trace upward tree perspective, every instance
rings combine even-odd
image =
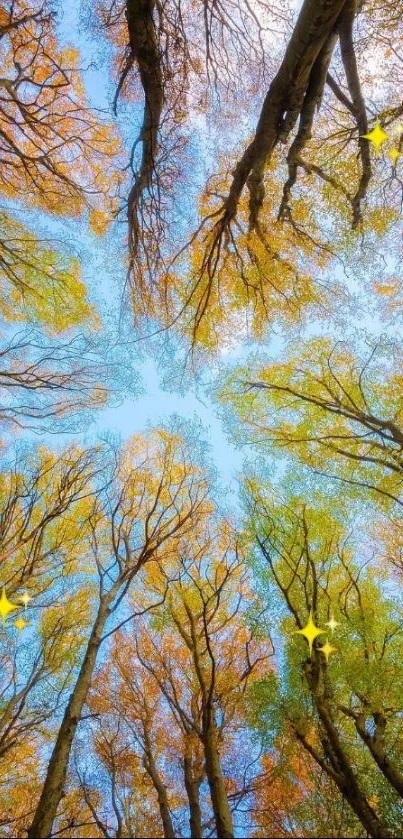
[[[98,590],[99,601],[84,657],[58,733],[39,802],[28,835],[45,837],[51,831],[63,790],[72,742],[89,690],[99,648],[103,641],[116,629],[105,631],[105,623],[115,613],[127,594],[133,581],[148,561],[156,561],[159,554],[163,552],[166,559],[174,551],[177,540],[207,508],[207,480],[194,469],[182,441],[161,431],[148,441],[141,438],[134,439],[130,450],[116,463],[116,473],[107,484],[111,484],[112,496],[107,488],[104,501],[101,494],[89,516],[89,543],[99,580]]]
[[[193,4],[115,3],[98,7],[101,26],[119,50],[115,106],[121,93],[131,97],[133,68],[137,68],[144,103],[142,124],[134,144],[128,167],[135,177],[127,199],[129,231],[129,278],[132,282],[134,311],[168,324],[179,323],[191,342],[217,346],[217,332],[226,334],[228,301],[235,297],[245,320],[262,306],[266,323],[276,321],[290,292],[277,283],[274,306],[270,305],[270,273],[290,269],[286,251],[295,236],[291,273],[291,298],[297,292],[309,297],[309,280],[296,269],[296,252],[309,242],[317,271],[324,251],[335,252],[331,242],[318,240],[317,227],[323,220],[308,203],[312,184],[324,203],[323,211],[345,228],[344,247],[348,236],[379,228],[379,201],[387,213],[381,227],[396,220],[401,200],[401,185],[395,165],[401,150],[399,138],[389,165],[373,159],[370,143],[364,136],[378,123],[392,133],[400,123],[403,107],[392,78],[402,69],[399,48],[400,28],[392,5],[382,6],[344,0],[337,2],[305,0],[294,23],[275,4],[235,4],[230,18],[225,4]],[[200,82],[205,86],[207,102],[217,96],[222,107],[213,108],[212,119],[219,119],[225,100],[241,92],[242,80],[237,84],[229,79],[228,66],[242,68],[246,82],[242,94],[256,103],[247,120],[251,140],[242,151],[227,146],[223,160],[209,165],[210,176],[199,202],[198,224],[182,225],[172,208],[170,194],[183,175],[177,170],[185,165],[182,148],[192,113],[197,114]],[[274,29],[281,32],[281,49],[267,74],[267,44]],[[194,24],[204,35],[194,52]],[[379,77],[385,81],[381,106],[377,104]],[[273,202],[272,168],[276,171],[278,195]],[[377,68],[373,77],[367,72],[369,62]],[[248,85],[250,71],[255,75],[253,86]]]
[[[391,622],[393,610],[387,607],[384,613],[368,573],[354,562],[350,545],[339,524],[319,508],[313,512],[291,497],[279,510],[267,499],[264,491],[250,499],[253,527],[258,548],[267,563],[287,608],[301,632],[305,623],[302,614],[309,608],[317,624],[329,626],[336,607],[346,630],[342,643],[346,644],[343,670],[334,672],[332,682],[329,656],[337,650],[323,641],[315,640],[315,652],[302,664],[303,688],[308,693],[316,721],[304,719],[304,703],[298,706],[284,700],[284,711],[297,739],[336,786],[369,836],[393,836],[382,819],[380,807],[374,808],[364,784],[375,768],[365,763],[372,758],[380,773],[375,772],[376,783],[388,782],[391,788],[389,819],[392,825],[399,812],[398,798],[403,792],[401,772],[393,757],[393,743],[399,739],[399,734],[390,732],[390,728],[399,723],[399,713],[393,706],[386,709],[381,694],[383,689],[390,700],[392,687],[388,680],[396,671],[396,646],[402,629],[399,618],[391,630],[381,622],[383,613],[387,623]],[[350,738],[344,727],[349,721],[353,722],[359,739],[368,749],[353,765],[349,753]],[[363,662],[364,672],[360,674],[359,659]],[[331,624],[326,634],[332,633]],[[355,648],[354,634],[358,642]]]
[[[120,152],[119,137],[105,118],[87,105],[76,49],[59,47],[55,13],[48,2],[29,3],[5,3],[0,11],[0,37],[3,73],[0,83],[0,126],[1,161],[0,190],[3,200],[0,222],[1,313],[5,323],[23,321],[54,333],[58,341],[57,345],[20,334],[11,341],[2,333],[1,354],[5,367],[2,373],[2,414],[8,423],[50,425],[53,419],[86,407],[105,403],[109,388],[104,385],[109,376],[101,355],[94,352],[82,366],[76,363],[79,340],[60,341],[60,334],[82,324],[93,330],[99,327],[95,307],[90,304],[86,287],[81,277],[82,267],[71,249],[60,251],[56,236],[41,237],[17,218],[13,201],[22,200],[26,209],[35,207],[58,216],[79,217],[87,209],[94,231],[101,232],[109,222],[119,178],[118,170],[108,169],[107,161],[117,160]],[[35,406],[17,404],[22,389],[36,395]],[[80,355],[87,355],[88,339],[81,342]]]
[[[403,824],[402,647],[403,625],[403,399],[402,395],[403,5],[397,0],[2,0],[0,18],[0,839],[237,839],[400,839]]]

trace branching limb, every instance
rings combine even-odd
[[[139,169],[135,177],[135,181],[129,194],[128,204],[129,240],[131,259],[137,254],[140,230],[138,214],[140,202],[145,191],[150,189],[155,171],[159,131],[164,99],[162,70],[159,49],[153,16],[155,0],[127,0],[126,16],[131,50],[131,55],[124,72],[126,76],[132,64],[136,60],[144,93],[144,106],[143,121],[139,137],[142,143],[142,155]]]
[[[358,4],[355,0],[349,0],[345,7],[341,16],[338,28],[340,39],[340,49],[348,86],[354,109],[354,114],[359,134],[358,143],[362,172],[358,187],[353,199],[353,217],[352,224],[354,230],[361,221],[361,203],[365,196],[372,173],[369,142],[361,136],[368,133],[368,123],[365,104],[361,89],[353,40],[353,27]]]

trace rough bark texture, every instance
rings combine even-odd
[[[365,196],[372,172],[369,144],[362,136],[368,132],[368,123],[365,104],[361,89],[353,41],[353,24],[360,4],[355,0],[348,0],[341,16],[338,26],[341,54],[353,107],[353,112],[359,133],[358,140],[359,153],[361,158],[362,172],[358,189],[352,200],[353,216],[353,228],[357,227],[361,219],[361,202]]]
[[[104,627],[108,614],[109,598],[105,598],[100,604],[96,619],[91,633],[82,665],[73,691],[68,702],[49,763],[46,777],[38,805],[31,825],[27,833],[28,839],[39,839],[50,836],[57,811],[63,792],[72,744],[90,686]]]
[[[360,788],[358,781],[349,759],[343,749],[337,732],[325,703],[322,699],[317,699],[318,713],[329,738],[330,746],[337,761],[340,774],[340,780],[336,782],[341,792],[370,836],[376,839],[384,839],[393,836],[381,822]]]
[[[337,35],[334,31],[327,39],[314,63],[311,71],[308,85],[301,111],[297,135],[291,146],[287,157],[289,170],[289,176],[284,186],[283,196],[279,212],[279,218],[286,214],[292,188],[296,181],[300,153],[311,137],[311,133],[315,112],[319,108],[332,55],[337,42]]]

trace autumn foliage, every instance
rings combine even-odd
[[[403,771],[402,691],[403,455],[401,221],[403,201],[402,0],[301,0],[299,4],[269,0],[87,0],[62,4],[48,0],[4,0],[0,5],[0,625],[0,837],[207,839],[399,838],[402,827]],[[153,390],[154,361],[161,387]]]

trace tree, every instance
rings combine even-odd
[[[349,191],[309,160],[307,164],[308,171],[313,172],[347,197],[351,202],[353,227],[357,227],[361,219],[361,205],[371,178],[371,163],[368,143],[362,136],[368,132],[368,119],[359,76],[353,33],[356,17],[361,14],[367,26],[365,6],[353,0],[334,3],[305,0],[286,48],[280,68],[271,83],[263,103],[254,138],[238,160],[227,195],[222,202],[221,209],[213,218],[212,232],[207,247],[205,268],[212,278],[216,269],[225,235],[236,218],[239,202],[244,189],[249,188],[249,223],[251,231],[259,229],[259,218],[265,195],[264,177],[274,150],[279,143],[285,144],[298,120],[297,132],[287,156],[289,175],[285,184],[278,216],[292,218],[290,202],[291,190],[297,179],[298,169],[306,166],[301,156],[313,132],[315,115],[327,86],[336,98],[338,106],[343,105],[344,115],[351,122],[344,135],[357,144],[361,168],[355,193]],[[333,54],[338,41],[340,45],[340,55],[348,91],[347,96],[329,73]],[[402,103],[397,103],[396,108],[384,115],[380,115],[381,119],[399,117]],[[381,39],[386,16],[379,19]],[[373,18],[370,25],[375,29]]]
[[[182,546],[181,555],[182,571],[168,598],[168,634],[165,643],[161,646],[157,635],[151,632],[143,648],[140,639],[136,644],[137,655],[143,667],[152,674],[170,707],[184,739],[183,773],[192,767],[186,762],[187,748],[195,749],[194,736],[198,737],[202,746],[216,829],[218,837],[232,835],[231,805],[236,805],[249,791],[233,778],[230,784],[235,786],[229,799],[229,779],[223,775],[220,742],[230,741],[231,733],[241,726],[249,684],[267,667],[268,653],[264,647],[255,623],[249,626],[245,614],[242,619],[241,603],[249,598],[248,577],[241,550],[226,523],[206,540]],[[198,779],[193,770],[191,776],[185,777],[191,820],[197,823],[199,819]],[[198,766],[199,760],[197,751],[193,755],[193,763]],[[233,758],[231,775],[236,766]]]
[[[89,702],[94,716],[92,722],[92,743],[97,766],[97,772],[91,772],[91,764],[88,758],[88,749],[85,761],[79,748],[75,769],[79,784],[78,793],[91,812],[94,826],[98,828],[103,836],[116,836],[133,835],[145,837],[149,835],[156,836],[162,835],[157,813],[158,806],[150,779],[139,756],[133,746],[129,730],[125,726],[123,720],[110,710],[110,697],[114,695],[111,683],[107,680],[113,692],[108,696],[97,678],[94,684],[97,695]],[[86,736],[89,744],[89,733],[87,729]],[[62,822],[59,815],[58,826]]]
[[[1,552],[0,563],[3,592],[14,607],[3,630],[0,642],[0,654],[3,677],[0,699],[0,753],[5,769],[4,783],[2,787],[2,827],[9,836],[22,833],[32,815],[32,804],[39,793],[38,781],[34,780],[40,771],[42,750],[51,736],[54,716],[64,701],[80,654],[85,626],[82,616],[85,601],[77,588],[74,576],[82,570],[85,561],[88,515],[91,504],[91,483],[102,470],[96,449],[84,451],[73,446],[56,455],[43,447],[19,452],[3,466],[0,475],[0,514]],[[26,773],[24,795],[14,769],[18,766],[22,776]]]
[[[83,598],[73,594],[65,601],[63,610],[60,601],[43,611],[37,629],[37,643],[24,643],[22,634],[25,628],[18,628],[15,637],[4,642],[2,653],[2,667],[5,677],[0,699],[0,757],[12,758],[22,745],[28,745],[33,755],[38,751],[48,724],[66,696],[67,689],[71,682],[81,645],[80,631],[83,627],[79,617],[83,604]],[[19,613],[20,622],[23,614],[27,617],[25,610]],[[33,616],[33,608],[27,613]],[[25,620],[25,626],[31,625]]]
[[[227,98],[236,94],[238,86],[233,70],[234,59],[242,66],[246,77],[252,67],[259,76],[264,59],[263,33],[283,16],[276,10],[269,16],[266,4],[259,0],[256,11],[241,0],[228,9],[225,3],[191,3],[181,0],[158,3],[153,0],[113,2],[102,0],[96,6],[100,29],[116,48],[115,71],[117,86],[114,102],[115,114],[120,96],[128,100],[144,100],[142,125],[133,145],[128,167],[131,178],[127,203],[129,234],[129,268],[144,305],[156,310],[142,273],[152,282],[152,275],[164,259],[167,231],[174,232],[173,215],[180,186],[188,182],[182,171],[189,161],[187,148],[192,132],[189,119],[194,111],[205,112],[205,99],[217,95]],[[159,300],[163,303],[163,293],[155,289]],[[269,22],[260,19],[259,11],[269,18]]]
[[[255,791],[252,812],[255,827],[251,835],[259,837],[271,836],[275,839],[287,839],[293,837],[335,836],[342,831],[345,836],[358,836],[359,833],[346,812],[336,786],[315,763],[308,752],[302,750],[292,731],[284,726],[284,730],[278,738],[273,748],[262,756],[263,771],[255,784]],[[267,708],[261,707],[256,695],[253,700],[252,709],[255,715],[254,725],[267,734]]]
[[[66,45],[51,0],[6,0],[0,12],[0,195],[0,423],[4,438],[0,471],[0,759],[0,833],[5,836],[127,837],[213,837],[397,837],[401,828],[403,788],[402,713],[402,603],[397,581],[403,571],[402,480],[403,423],[400,338],[380,316],[374,327],[382,340],[371,339],[373,303],[398,326],[401,295],[392,260],[398,263],[402,202],[403,108],[398,83],[401,66],[401,0],[301,0],[300,4],[250,0],[86,0],[90,26],[100,41],[98,77],[111,95],[115,122],[90,103],[93,65],[75,49],[82,32]],[[16,445],[10,433],[81,431],[95,410],[133,382],[130,353],[145,333],[154,335],[172,328],[174,348],[196,363],[240,346],[245,337],[263,343],[271,331],[285,340],[281,356],[271,360],[260,353],[229,372],[219,392],[236,441],[258,456],[247,465],[236,515],[230,515],[195,435],[176,420],[117,445],[108,434],[102,443],[57,447]],[[128,341],[111,335],[107,296],[99,313],[92,302],[107,282],[103,263],[96,291],[84,283],[85,257],[59,227],[67,218],[72,241],[82,221],[89,248],[124,213],[128,240],[115,257],[121,259],[138,334]],[[353,307],[361,332],[351,341]],[[325,321],[327,338],[310,338]]]
[[[129,824],[132,807],[123,807],[124,789],[128,770],[132,773],[132,795],[134,799],[142,793],[146,799],[153,819],[153,834],[162,835],[170,839],[176,835],[172,814],[173,804],[180,796],[180,786],[172,765],[171,753],[178,747],[175,722],[161,705],[160,698],[153,679],[137,663],[135,647],[123,633],[118,633],[114,637],[110,660],[95,680],[89,704],[93,712],[102,717],[102,729],[97,725],[94,737],[96,752],[101,753],[111,780],[111,803],[118,831],[122,831],[124,821],[126,831],[132,829]]]
[[[58,454],[41,447],[36,450],[24,450],[17,454],[5,464],[0,474],[0,498],[1,574],[2,582],[11,600],[24,589],[33,594],[45,593],[59,579],[61,574],[77,567],[85,547],[85,523],[88,516],[96,477],[101,478],[103,466],[100,461],[100,452],[95,449],[83,449],[73,446]]]
[[[101,123],[97,114],[89,109],[86,102],[78,65],[78,53],[73,49],[60,49],[56,38],[53,13],[48,3],[39,0],[29,2],[7,2],[1,13],[0,29],[4,74],[1,80],[1,98],[0,103],[2,169],[1,188],[3,195],[12,198],[23,197],[24,201],[57,214],[77,215],[100,196],[107,196],[110,189],[110,174],[105,178],[105,164],[119,152],[117,140],[110,126]]]
[[[360,352],[343,343],[320,338],[307,342],[294,358],[276,363],[258,363],[257,368],[244,368],[231,375],[223,390],[229,395],[247,430],[250,441],[274,446],[277,450],[289,452],[302,463],[351,487],[369,491],[372,496],[384,499],[387,505],[391,500],[401,506],[400,490],[403,437],[401,427],[401,362],[393,346],[375,345]]]
[[[288,688],[282,711],[292,726],[295,736],[321,768],[336,785],[369,835],[378,836],[394,835],[398,827],[396,820],[396,795],[402,796],[400,756],[393,746],[399,739],[399,700],[393,705],[394,681],[399,663],[397,652],[402,624],[393,603],[387,601],[373,584],[368,560],[356,561],[343,526],[330,514],[319,508],[314,510],[296,498],[290,498],[282,504],[275,503],[264,489],[256,492],[256,482],[249,483],[249,505],[252,529],[262,556],[268,565],[270,576],[279,592],[284,605],[294,620],[282,624],[291,636],[293,622],[301,631],[308,622],[308,614],[312,615],[315,625],[320,628],[333,619],[336,610],[342,621],[334,642],[343,657],[338,666],[339,653],[326,648],[324,630],[320,644],[316,639],[303,663],[295,642],[286,643],[289,662]],[[370,797],[376,789],[378,795],[376,807],[371,804]],[[350,721],[354,726],[356,738],[351,740]],[[301,690],[298,671],[302,672],[303,681]],[[365,780],[373,778],[369,786]]]
[[[188,447],[179,437],[159,430],[146,439],[141,437],[133,438],[127,453],[118,458],[114,479],[104,498],[100,497],[90,519],[92,533],[90,544],[99,579],[99,597],[96,613],[78,675],[58,732],[47,771],[42,792],[28,835],[33,836],[47,836],[52,828],[62,794],[73,740],[88,694],[100,646],[125,620],[112,629],[105,632],[105,624],[116,611],[129,591],[134,579],[146,564],[163,553],[168,558],[173,554],[178,540],[207,509],[207,482],[197,466],[193,466]]]
[[[90,409],[95,410],[105,406],[112,394],[116,395],[127,385],[112,358],[108,361],[104,360],[104,346],[81,333],[64,341],[47,338],[36,330],[32,330],[16,333],[5,343],[0,351],[0,390],[2,397],[0,408],[0,421],[4,429],[26,427],[36,430],[45,429],[50,432],[63,430],[63,422],[71,431],[90,418]]]
[[[13,200],[29,208],[35,207],[57,216],[80,216],[87,209],[94,231],[102,233],[112,217],[118,177],[109,164],[119,159],[120,147],[116,133],[86,101],[76,49],[61,49],[56,36],[55,15],[47,2],[26,2],[6,2],[0,13],[0,33],[3,73],[0,83],[0,145],[2,161],[0,191],[5,200],[0,217],[0,274],[2,282],[0,309],[4,322],[2,358],[7,367],[2,371],[3,415],[7,422],[49,425],[60,416],[86,407],[104,404],[110,377],[99,353],[98,359],[94,337],[69,336],[65,343],[19,335],[9,338],[8,321],[24,321],[57,335],[80,324],[90,328],[99,327],[99,319],[89,302],[78,259],[71,256],[50,237],[42,238],[17,219]],[[35,404],[14,404],[13,398],[35,394]],[[78,365],[77,355],[83,356]]]
[[[25,450],[3,467],[0,475],[1,575],[3,590],[14,607],[3,629],[0,645],[3,678],[0,699],[0,753],[6,770],[2,787],[2,826],[7,835],[21,835],[33,814],[32,806],[39,791],[38,783],[43,751],[52,735],[54,717],[66,698],[82,648],[87,622],[83,615],[88,598],[76,584],[85,570],[88,533],[88,517],[91,506],[92,481],[100,478],[101,466],[96,449],[84,451],[72,446],[57,455],[43,448]],[[23,794],[14,769],[18,766],[24,779],[31,796]]]
[[[137,65],[145,102],[143,123],[132,154],[140,144],[143,152],[129,195],[129,271],[133,284],[134,315],[145,314],[166,326],[176,324],[195,343],[211,347],[230,334],[233,320],[226,321],[228,303],[235,295],[245,329],[251,316],[258,321],[254,331],[261,332],[283,312],[284,299],[311,298],[311,277],[298,268],[298,249],[308,247],[318,260],[335,251],[334,244],[316,235],[317,221],[326,231],[322,213],[335,217],[344,228],[344,248],[350,238],[345,221],[356,230],[379,230],[399,218],[401,190],[391,146],[392,166],[371,157],[371,141],[365,138],[375,122],[385,128],[391,139],[403,110],[390,79],[399,72],[398,29],[392,7],[379,4],[374,8],[353,0],[336,2],[305,0],[293,28],[288,23],[280,29],[285,51],[271,62],[271,81],[260,109],[255,133],[243,152],[225,153],[225,162],[209,181],[199,200],[199,223],[180,224],[170,197],[176,162],[176,137],[184,134],[189,68],[203,80],[203,66],[212,69],[212,79],[245,78],[244,101],[251,97],[249,72],[244,73],[245,53],[251,42],[254,64],[261,66],[267,32],[279,25],[278,9],[265,2],[255,15],[248,3],[238,3],[230,19],[224,4],[202,4],[200,30],[205,34],[194,65],[187,4],[121,3],[100,7],[104,29],[120,50],[120,80],[118,91],[130,91],[133,65]],[[379,97],[375,78],[365,71],[374,49],[382,54],[383,99]],[[270,287],[271,271],[287,274],[287,286],[282,282],[275,295]],[[254,102],[267,80],[255,72]],[[325,208],[312,210],[312,183]],[[159,158],[164,162],[168,184],[158,172]],[[273,170],[279,195],[273,201]],[[291,260],[284,254],[293,240]],[[213,120],[221,112],[211,107]],[[300,315],[300,307],[294,307],[294,319]],[[400,138],[393,154],[401,152]],[[284,182],[284,164],[289,172]],[[256,37],[243,35],[246,29]]]
[[[154,818],[154,835],[186,835],[201,836],[206,832],[232,830],[231,811],[239,827],[246,824],[242,806],[251,805],[258,776],[263,785],[263,774],[259,770],[259,752],[249,740],[245,719],[250,687],[267,672],[271,650],[255,612],[247,615],[251,593],[248,588],[248,574],[239,554],[231,546],[231,531],[225,521],[216,528],[211,521],[207,533],[204,523],[197,539],[193,531],[179,541],[175,561],[148,565],[144,582],[145,592],[142,599],[136,594],[136,605],[144,611],[133,629],[130,624],[114,636],[111,653],[94,680],[88,704],[94,719],[90,724],[96,754],[102,753],[111,786],[111,797],[105,796],[105,779],[97,772],[97,783],[83,780],[92,777],[91,760],[80,758],[78,770],[85,798],[109,833],[134,830],[133,800],[143,794],[150,817]],[[129,798],[127,773],[134,773]],[[188,614],[190,609],[195,621],[193,634]],[[158,607],[145,611],[157,598]],[[206,694],[212,684],[213,689],[211,701]],[[136,831],[143,835],[143,829],[137,823]],[[194,636],[197,650],[191,644]]]
[[[37,776],[39,765],[39,756],[34,753],[32,741],[27,736],[24,743],[20,743],[10,754],[5,756],[2,762],[7,783],[2,784],[1,796],[2,800],[2,810],[0,818],[0,826],[3,836],[8,837],[22,834],[30,814],[30,805],[38,793],[38,783]]]
[[[0,305],[2,317],[7,321],[36,321],[54,333],[62,332],[71,327],[86,322],[94,325],[96,321],[94,309],[90,305],[87,299],[87,290],[80,277],[80,268],[79,261],[55,251],[52,240],[40,239],[9,214],[2,212],[0,216],[1,233],[0,254],[0,267],[3,280]]]

